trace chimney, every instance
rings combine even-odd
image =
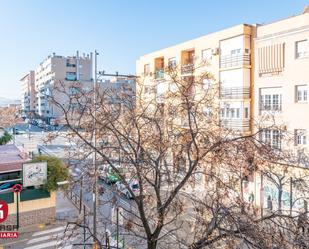
[[[305,7],[303,13],[303,14],[308,13],[309,13],[309,5]]]

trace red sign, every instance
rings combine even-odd
[[[4,222],[7,219],[8,215],[8,205],[5,201],[1,200],[0,201],[0,223]]]
[[[18,232],[0,232],[0,238],[3,239],[7,239],[18,238],[18,234],[19,236]]]
[[[22,190],[22,185],[20,184],[15,184],[13,187],[13,191],[16,193],[23,191]]]

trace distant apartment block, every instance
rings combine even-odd
[[[77,51],[76,56],[61,56],[53,54],[45,59],[35,70],[35,80],[36,100],[35,98],[36,107],[35,112],[42,118],[48,122],[52,118],[57,118],[61,115],[61,111],[53,102],[53,100],[60,104],[66,104],[67,98],[62,94],[54,94],[56,88],[60,89],[61,88],[66,89],[73,82],[79,82],[82,86],[89,87],[92,82],[92,56],[83,54],[81,57]]]
[[[21,106],[22,116],[27,116],[31,113],[34,113],[35,111],[35,104],[36,106],[35,99],[35,72],[33,71],[29,71],[26,75],[22,77],[20,81],[21,83]]]

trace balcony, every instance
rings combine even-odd
[[[181,74],[192,74],[194,70],[194,64],[192,63],[188,63],[190,64],[182,65],[181,68]]]
[[[157,69],[155,72],[155,77],[156,79],[160,79],[164,78],[164,69]]]
[[[220,86],[220,98],[223,99],[246,99],[250,98],[250,87],[226,87]]]
[[[229,55],[221,56],[220,59],[220,68],[223,69],[221,68],[239,67],[245,65],[251,65],[251,59],[250,54],[239,54],[235,55]]]
[[[220,122],[220,126],[223,127],[228,128],[234,130],[249,131],[250,129],[250,120],[248,119],[221,119]]]

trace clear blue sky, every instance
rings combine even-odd
[[[194,38],[228,27],[241,23],[267,23],[279,19],[298,14],[309,4],[309,0],[256,0],[252,1],[238,0],[218,0],[214,1],[202,0],[81,0],[0,0],[0,87],[0,97],[20,98],[20,85],[19,80],[27,71],[36,67],[45,57],[53,52],[63,55],[72,55],[77,49],[81,52],[89,52],[96,49],[100,52],[99,63],[100,69],[104,69],[110,72],[118,71],[122,73],[134,73],[136,60],[140,55]]]

